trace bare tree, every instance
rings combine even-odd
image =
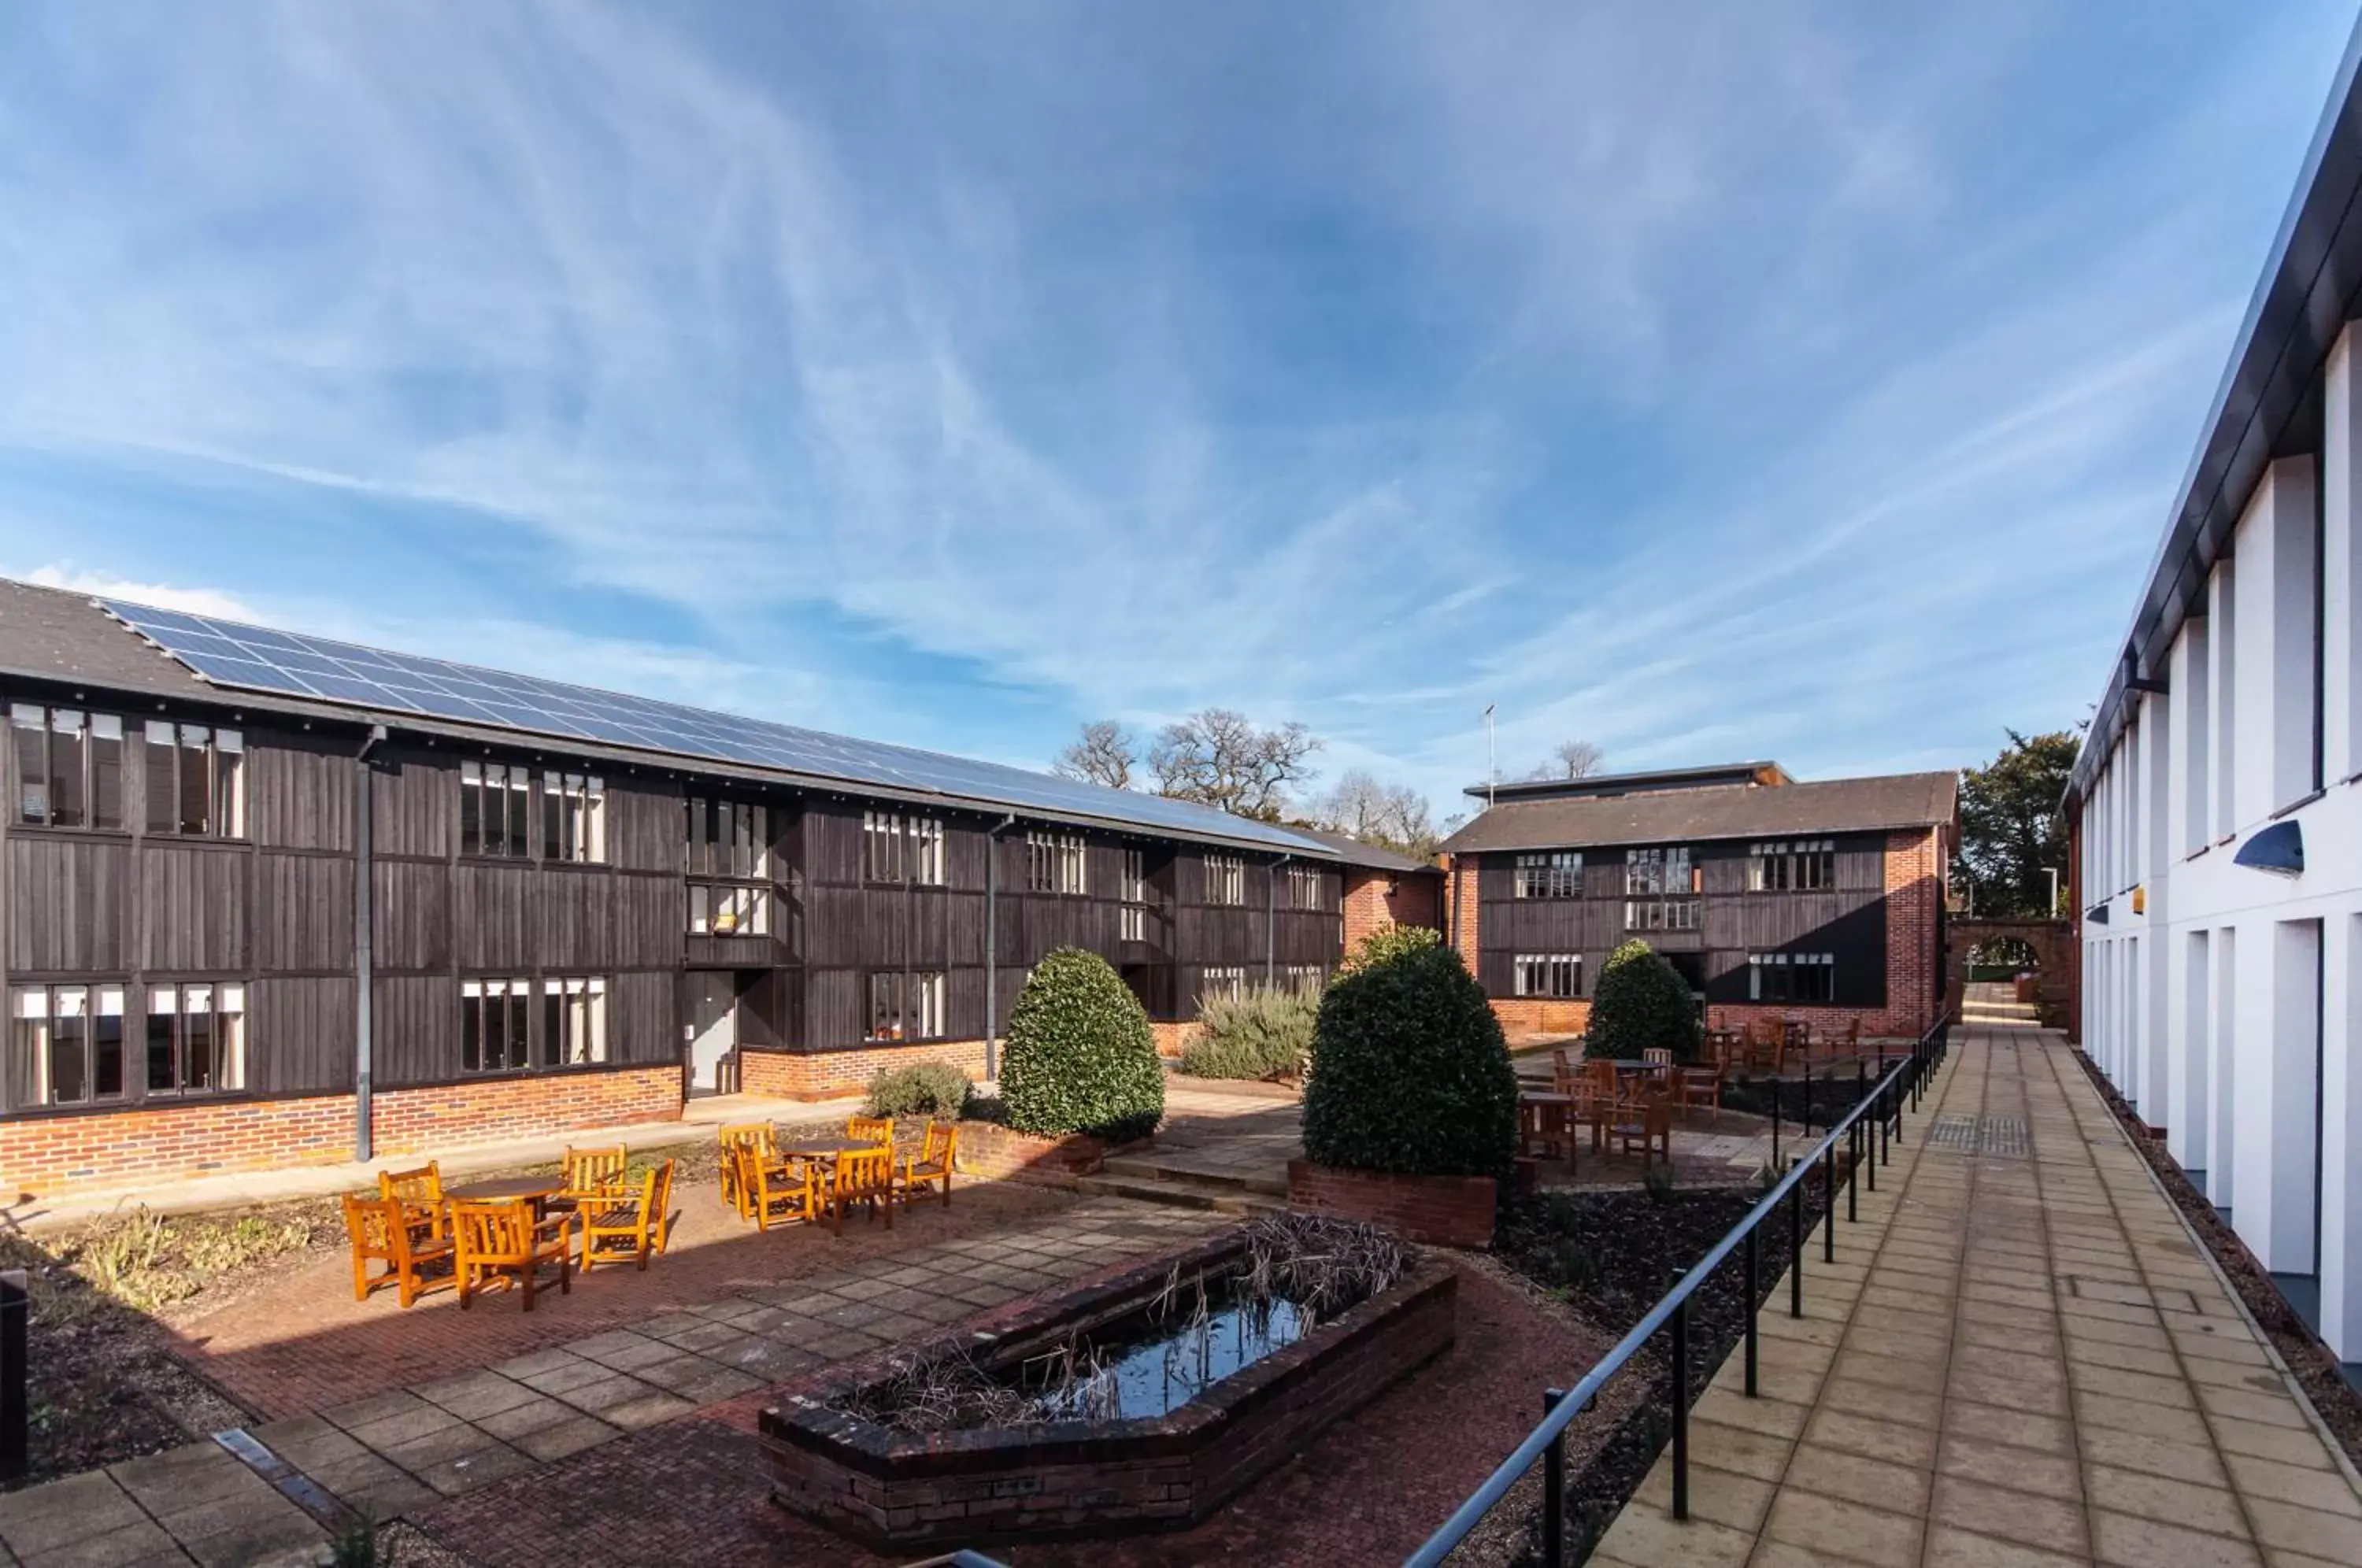
[[[1339,776],[1333,788],[1311,803],[1311,821],[1317,826],[1422,859],[1441,841],[1432,826],[1431,809],[1427,799],[1407,786],[1387,786],[1367,770],[1354,769]]]
[[[1135,738],[1116,720],[1098,720],[1084,723],[1077,740],[1062,751],[1053,764],[1052,771],[1065,778],[1099,784],[1111,789],[1130,789],[1137,761]]]
[[[1287,806],[1289,788],[1311,777],[1310,760],[1323,744],[1298,722],[1264,730],[1232,709],[1207,708],[1164,727],[1149,749],[1147,759],[1158,793],[1267,821],[1278,821]]]
[[[1605,751],[1595,743],[1581,739],[1568,739],[1554,748],[1551,759],[1535,766],[1524,777],[1524,781],[1536,782],[1562,779],[1579,779],[1593,777],[1600,772],[1605,763]]]

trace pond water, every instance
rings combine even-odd
[[[1050,1419],[1114,1419],[1160,1416],[1186,1404],[1212,1385],[1302,1338],[1312,1325],[1310,1316],[1287,1300],[1277,1297],[1255,1301],[1225,1300],[1210,1305],[1206,1313],[1136,1319],[1103,1332],[1089,1345],[1100,1363],[1097,1375],[1087,1379],[1061,1380],[1050,1364],[1037,1360],[1018,1372],[1019,1386],[1043,1397]]]

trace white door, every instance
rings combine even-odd
[[[690,1084],[692,1093],[715,1093],[721,1087],[721,1066],[735,1046],[735,986],[734,975],[724,972],[692,975],[693,999],[690,1032]]]

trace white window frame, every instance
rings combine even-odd
[[[459,1070],[463,1076],[484,1076],[533,1070],[535,1066],[532,1000],[536,991],[533,982],[524,977],[485,977],[462,980],[459,995],[463,1010]],[[490,1032],[483,1027],[495,1001],[503,1005],[503,1060],[488,1066],[482,1049]],[[467,1011],[472,1010],[477,1020],[477,1063],[471,1066],[467,1063]],[[513,1043],[511,1026],[521,1021],[524,1024],[522,1044]]]
[[[1279,971],[1279,983],[1282,988],[1294,991],[1299,994],[1316,996],[1325,988],[1327,973],[1323,965],[1283,965]]]
[[[939,819],[871,810],[864,813],[864,881],[877,883],[939,886],[944,883],[944,823]]]
[[[1296,911],[1319,912],[1322,908],[1320,867],[1310,864],[1292,862],[1286,868],[1284,907]]]
[[[603,1064],[608,1060],[607,1019],[607,981],[602,976],[546,977],[541,984],[543,1004],[538,1057],[543,1066],[576,1066]]]
[[[149,835],[241,840],[246,836],[246,775],[242,731],[152,719],[144,723],[141,772],[148,797],[142,816],[144,830]],[[206,817],[202,828],[189,829],[182,812],[185,768],[191,753],[202,755],[206,769]],[[170,759],[163,767],[168,777],[169,819],[160,823],[157,778],[160,759],[153,754],[158,746],[165,747]]]
[[[1749,1000],[1799,1005],[1831,1005],[1834,1001],[1834,955],[1826,953],[1807,954],[1784,952],[1749,955]],[[1799,979],[1807,972],[1827,977],[1827,996],[1805,997],[1796,994]],[[1786,995],[1766,995],[1767,989],[1784,991]],[[1778,983],[1767,988],[1766,978],[1771,977]]]
[[[533,858],[543,829],[532,793],[532,769],[524,765],[463,759],[460,765],[459,853],[463,857],[515,860]],[[491,806],[497,801],[502,810],[501,836],[497,845],[486,837]],[[472,802],[475,815],[471,840],[469,810]],[[521,812],[523,828],[517,829]]]
[[[122,1102],[132,1099],[132,1045],[126,1011],[126,988],[118,983],[36,984],[14,988],[9,1008],[11,1030],[9,1049],[18,1056],[18,1071],[27,1094],[18,1109]],[[88,1092],[71,1100],[53,1099],[53,1055],[59,1024],[65,1019],[79,1019],[83,1051],[82,1075]],[[116,1019],[116,1088],[109,1094],[98,1092],[100,1018]]]
[[[1201,1009],[1207,1002],[1217,999],[1238,1000],[1243,997],[1246,985],[1246,969],[1240,966],[1205,966],[1201,969],[1198,999]]]
[[[201,1098],[242,1089],[246,1050],[246,988],[242,981],[196,979],[149,986],[146,992],[143,1023],[139,1035],[140,1076],[143,1099]],[[205,1017],[211,1028],[215,1082],[188,1082],[188,1019]],[[171,1082],[160,1086],[154,1081],[153,1032],[158,1020],[172,1019],[167,1042]]]
[[[1513,957],[1512,996],[1550,999],[1576,999],[1582,997],[1583,958],[1579,953],[1518,954]]]
[[[1835,843],[1832,839],[1762,842],[1750,845],[1747,886],[1750,892],[1827,891],[1836,886]]]
[[[868,975],[864,1040],[896,1043],[938,1040],[944,1036],[947,977],[941,970],[911,971],[875,970]]]
[[[769,932],[770,890],[767,888],[744,884],[699,882],[687,885],[688,915],[687,929],[690,934],[724,936],[768,935]]]
[[[601,777],[546,770],[542,774],[542,827],[538,850],[545,859],[563,863],[604,864],[606,857],[603,817],[606,798]]]
[[[1243,858],[1234,856],[1209,854],[1203,859],[1206,882],[1206,900],[1209,905],[1225,907],[1242,907],[1245,904]]]
[[[1583,896],[1583,856],[1580,851],[1546,851],[1518,854],[1513,869],[1513,898],[1523,900],[1567,900]]]
[[[1081,835],[1029,831],[1026,840],[1028,857],[1028,891],[1057,896],[1086,896],[1087,891],[1087,843]]]

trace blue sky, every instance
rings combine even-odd
[[[0,10],[0,573],[121,591],[438,654],[1038,767],[1089,716],[1153,723],[1208,702],[1312,725],[1328,756],[1451,798],[1484,770],[1483,707],[1496,702],[1505,773],[1581,734],[1623,767],[1773,756],[1802,775],[1959,766],[2020,728],[2070,723],[2099,689],[2354,19],[2353,3],[1951,6],[914,3],[889,5],[15,5]]]

